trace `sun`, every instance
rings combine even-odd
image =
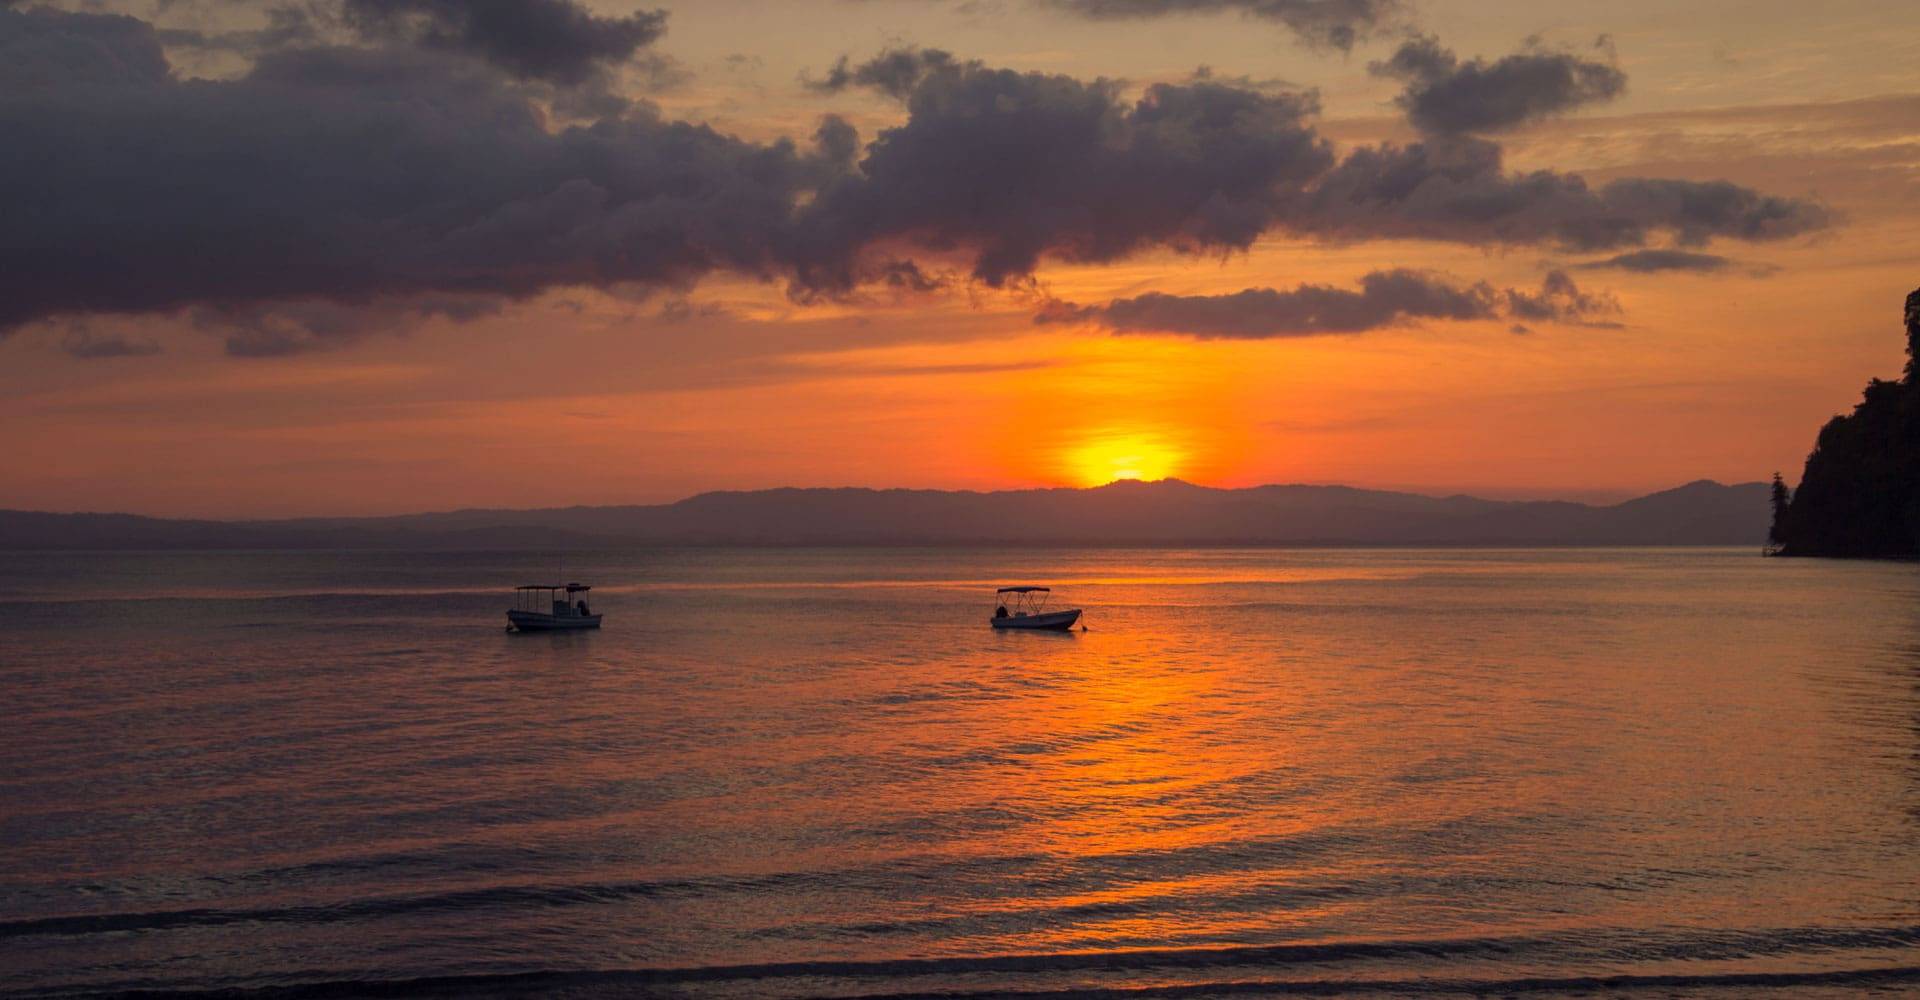
[[[1183,451],[1166,440],[1164,436],[1149,432],[1106,432],[1093,435],[1064,454],[1067,477],[1081,486],[1096,486],[1119,480],[1157,480],[1176,475],[1186,456]]]

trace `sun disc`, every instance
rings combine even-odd
[[[1099,486],[1118,480],[1160,480],[1176,474],[1185,455],[1157,434],[1140,432],[1099,434],[1074,447],[1065,457],[1069,478],[1081,486]]]

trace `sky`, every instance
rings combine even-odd
[[[1439,494],[1615,500],[1696,480],[1793,479],[1821,423],[1903,364],[1899,303],[1920,281],[1920,19],[1907,3],[1375,0],[804,0],[637,4],[604,0],[67,0],[0,3],[0,428],[0,508],[257,518],[669,501],[701,491],[793,485],[1005,489],[1175,477],[1209,485],[1336,483]]]

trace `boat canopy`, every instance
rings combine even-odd
[[[1046,586],[1023,585],[1002,587],[996,590],[996,602],[995,619],[1010,618],[1026,618],[1041,614],[1050,599],[1050,588]]]
[[[565,584],[541,585],[533,584],[516,586],[516,591],[564,591],[568,593],[572,593],[589,591],[591,586],[577,583],[567,583]]]

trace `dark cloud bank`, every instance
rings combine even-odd
[[[1151,293],[1091,307],[1053,302],[1035,318],[1040,323],[1091,323],[1116,333],[1172,333],[1207,339],[1260,339],[1361,332],[1398,325],[1410,320],[1482,320],[1501,319],[1590,323],[1619,311],[1616,303],[1609,297],[1583,292],[1564,272],[1551,272],[1538,292],[1496,288],[1486,282],[1464,284],[1439,275],[1404,269],[1367,273],[1356,291],[1323,285],[1302,285],[1286,292],[1264,287],[1225,295],[1187,296]]]
[[[157,32],[135,18],[0,6],[0,264],[0,332],[61,315],[171,313],[229,329],[234,353],[275,353],[432,313],[461,319],[558,286],[685,288],[713,271],[784,282],[798,298],[846,294],[870,282],[917,288],[939,284],[922,265],[959,269],[989,287],[1025,281],[1043,259],[1105,263],[1153,247],[1214,254],[1243,250],[1268,231],[1335,240],[1422,238],[1472,246],[1535,245],[1566,251],[1628,251],[1654,244],[1790,238],[1828,224],[1820,206],[1724,183],[1629,178],[1594,187],[1575,174],[1506,171],[1497,144],[1447,130],[1413,143],[1363,146],[1342,157],[1315,131],[1312,95],[1264,92],[1210,79],[1152,86],[1132,98],[1115,82],[991,68],[931,50],[904,50],[833,68],[819,88],[869,87],[902,101],[907,119],[867,141],[831,115],[806,142],[752,143],[633,104],[572,123],[552,115],[554,88],[637,54],[662,30],[657,15],[599,19],[569,0],[519,0],[481,7],[434,0],[344,0],[357,43],[318,43],[291,29],[234,80],[184,79],[172,72]],[[1089,4],[1110,13],[1183,4]]]

